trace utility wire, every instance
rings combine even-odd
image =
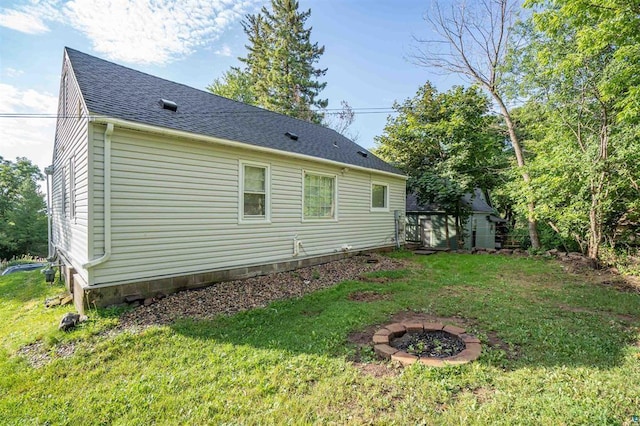
[[[85,117],[87,116],[71,115],[60,115],[53,113],[4,113],[0,112],[0,118],[76,118],[76,119]],[[245,111],[219,110],[221,111],[197,112],[180,112],[179,114],[183,116],[212,116],[225,114],[240,115],[257,115],[274,112],[266,110],[258,111]],[[352,111],[355,115],[372,114],[393,114],[398,112],[388,107],[371,107],[369,108],[364,108],[352,109]],[[311,112],[323,113],[326,115],[339,115],[343,113],[343,109],[329,109],[325,110],[311,110]]]

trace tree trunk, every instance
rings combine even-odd
[[[531,178],[525,168],[525,162],[522,148],[515,130],[515,126],[512,120],[509,112],[501,97],[496,93],[491,91],[494,98],[499,106],[506,123],[510,139],[521,175],[526,187],[528,201],[527,205],[528,211],[527,222],[528,220],[528,227],[531,244],[533,249],[540,249],[541,245],[537,228],[537,222],[535,218],[535,202],[532,198],[529,190]]]
[[[451,249],[451,245],[449,235],[449,234],[448,215],[445,215],[445,236],[447,244],[447,248],[450,249]]]
[[[597,214],[596,207],[595,203],[597,203],[596,199],[592,195],[592,203],[589,215],[590,219],[590,228],[588,246],[588,257],[593,260],[597,260],[599,252],[599,248],[602,236],[601,222],[597,218]]]

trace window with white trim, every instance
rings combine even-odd
[[[270,220],[270,169],[269,165],[257,163],[251,163],[240,161],[240,201],[239,203],[240,221],[252,221],[265,222]]]
[[[304,178],[303,215],[303,219],[336,219],[336,176],[311,173],[304,171]]]
[[[389,194],[389,189],[388,185],[379,183],[372,183],[371,188],[371,211],[389,211],[389,204],[388,200]]]

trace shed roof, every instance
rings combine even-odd
[[[67,47],[65,51],[68,56],[82,95],[90,114],[103,116],[239,142],[254,146],[273,149],[294,154],[299,154],[356,166],[402,175],[399,170],[332,129],[249,105],[109,62]],[[162,102],[170,101],[176,104],[177,111],[163,108]]]
[[[494,214],[494,209],[486,201],[480,189],[476,188],[474,194],[468,193],[463,196],[463,201],[469,205],[473,212]],[[441,212],[442,208],[434,203],[420,204],[416,193],[408,193],[406,200],[406,212]]]

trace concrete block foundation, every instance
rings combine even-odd
[[[76,274],[73,287],[74,302],[78,311],[82,313],[87,308],[102,307],[122,303],[128,298],[137,297],[141,299],[156,296],[161,293],[165,295],[180,291],[206,287],[219,282],[248,278],[278,272],[284,272],[306,267],[313,266],[338,260],[353,254],[336,253],[328,255],[310,258],[300,259],[268,264],[197,273],[173,277],[163,277],[136,282],[104,286],[87,286]],[[385,251],[386,249],[370,251]]]

